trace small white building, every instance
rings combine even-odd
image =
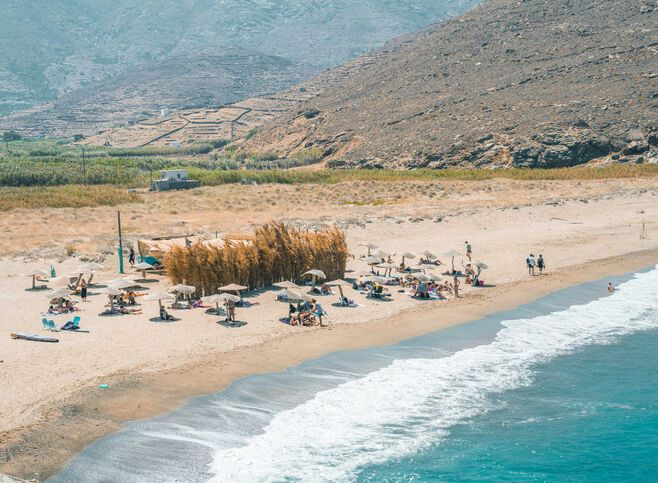
[[[161,180],[175,181],[182,180],[187,180],[188,176],[187,170],[180,169],[178,170],[161,170]]]

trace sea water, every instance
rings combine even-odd
[[[658,462],[658,269],[652,268],[642,272],[561,290],[518,309],[386,347],[332,354],[279,373],[243,378],[217,394],[197,399],[167,416],[128,424],[125,430],[96,442],[75,458],[53,481],[217,481],[449,481],[472,480],[563,481],[657,481]],[[609,280],[619,284],[618,291],[610,295],[605,288]]]

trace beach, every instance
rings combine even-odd
[[[247,295],[252,307],[238,309],[237,318],[247,325],[231,329],[216,323],[222,318],[207,315],[203,310],[174,311],[182,320],[168,324],[149,321],[157,315],[157,303],[143,303],[143,315],[99,318],[106,296],[90,295],[89,302],[79,304],[82,327],[91,331],[87,334],[58,333],[59,344],[42,344],[9,339],[9,331],[40,332],[40,320],[48,302],[41,292],[26,291],[31,281],[22,275],[32,269],[54,265],[58,272],[66,274],[105,245],[112,246],[115,214],[112,208],[42,210],[38,213],[15,210],[5,216],[0,244],[6,254],[0,263],[0,301],[4,308],[0,324],[0,387],[4,388],[0,406],[1,455],[0,471],[25,478],[43,479],[55,473],[68,459],[97,438],[120,429],[124,421],[151,417],[175,408],[193,396],[214,392],[242,375],[277,371],[330,352],[387,344],[509,309],[559,288],[645,268],[658,260],[658,241],[653,225],[658,218],[656,180],[536,182],[497,180],[483,183],[449,182],[395,186],[373,183],[369,188],[374,194],[362,203],[345,204],[346,189],[322,187],[298,194],[288,186],[240,187],[244,208],[234,207],[237,187],[204,189],[198,193],[171,193],[139,206],[119,207],[128,218],[127,239],[159,232],[246,232],[254,225],[272,219],[283,219],[296,226],[318,227],[336,223],[345,229],[350,251],[356,256],[348,262],[348,276],[368,267],[357,258],[365,253],[362,243],[374,242],[391,253],[431,251],[464,250],[465,240],[473,244],[474,258],[489,265],[482,277],[491,288],[465,288],[463,299],[443,301],[420,301],[392,290],[392,302],[371,301],[348,288],[346,294],[360,305],[357,309],[334,307],[338,295],[320,298],[329,315],[327,328],[294,328],[280,321],[287,313],[287,305],[276,301],[272,289]],[[529,278],[524,262],[529,253],[543,254],[548,268],[545,275]],[[116,256],[105,250],[105,271],[95,276],[99,282],[116,277]],[[272,198],[258,210],[243,200],[257,197],[258,187],[261,199]],[[54,230],[27,232],[46,220],[54,224]],[[151,291],[168,286],[163,276],[147,286]],[[8,227],[21,218],[25,220],[19,234]],[[72,220],[93,220],[76,227]],[[74,245],[72,257],[65,253],[68,245]],[[154,214],[176,210],[163,218]]]

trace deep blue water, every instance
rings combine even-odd
[[[279,373],[242,378],[220,393],[193,400],[189,405],[159,419],[130,423],[124,431],[100,440],[84,450],[53,481],[533,481],[656,481],[658,458],[658,270],[652,269],[633,275],[611,278],[560,291],[514,310],[390,346],[359,351],[335,353]],[[610,279],[621,287],[612,297],[604,289]]]

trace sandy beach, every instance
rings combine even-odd
[[[125,230],[128,240],[160,234],[245,232],[268,219],[283,219],[294,226],[315,227],[336,223],[346,230],[349,247],[355,258],[348,262],[348,275],[368,267],[357,258],[366,250],[358,245],[371,240],[390,253],[463,250],[466,239],[473,245],[474,257],[490,266],[481,277],[494,287],[482,289],[466,288],[463,299],[442,301],[418,301],[392,288],[392,302],[372,301],[348,288],[346,294],[360,305],[356,308],[333,307],[337,294],[319,299],[328,312],[328,328],[294,328],[280,321],[287,313],[287,305],[276,301],[273,289],[247,294],[251,307],[238,309],[237,318],[247,324],[238,328],[225,327],[203,310],[174,311],[182,320],[168,324],[149,320],[157,315],[157,303],[143,303],[143,315],[99,317],[107,298],[90,291],[89,303],[79,302],[82,327],[90,333],[58,333],[58,345],[11,340],[8,333],[20,331],[44,334],[40,321],[49,301],[41,291],[29,291],[28,271],[53,265],[59,274],[69,273],[85,259],[100,259],[107,269],[94,277],[99,283],[117,276],[114,236],[116,208],[13,210],[0,221],[0,243],[4,256],[0,263],[0,302],[4,309],[0,322],[0,448],[0,471],[25,478],[45,479],[90,441],[120,428],[123,421],[150,417],[176,407],[190,397],[215,391],[236,378],[249,374],[275,371],[328,352],[384,344],[471,320],[530,301],[550,291],[589,280],[636,270],[658,262],[656,179],[532,182],[500,180],[481,182],[369,183],[365,186],[237,186],[208,188],[186,193],[168,193],[138,205],[119,207],[128,221]],[[529,278],[524,262],[528,253],[543,254],[548,266],[546,275]],[[146,284],[151,291],[168,286],[165,276]],[[55,322],[61,326],[67,318],[59,315]]]

